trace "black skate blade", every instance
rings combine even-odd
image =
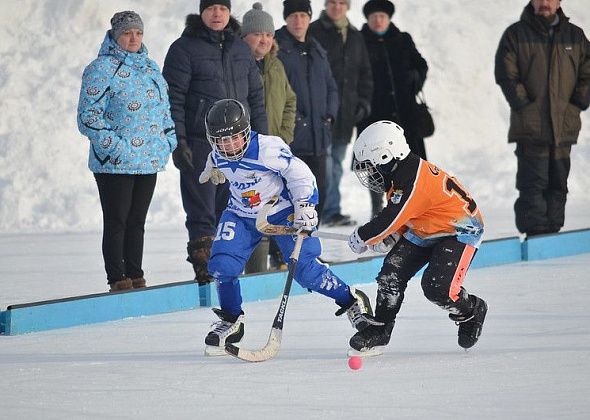
[[[364,358],[367,357],[373,357],[382,355],[384,346],[375,346],[375,347],[367,349],[360,351],[357,350],[352,348],[349,348],[347,355],[349,357],[356,356]]]

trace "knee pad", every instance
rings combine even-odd
[[[427,278],[423,278],[421,282],[421,286],[423,291],[424,296],[430,301],[440,306],[444,307],[454,304],[449,295],[449,289],[442,284],[438,283],[436,278],[430,276]]]

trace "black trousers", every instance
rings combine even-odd
[[[453,237],[447,238],[442,240],[432,247],[421,247],[414,244],[402,237],[385,258],[383,265],[377,277],[378,288],[375,315],[376,319],[382,322],[389,323],[394,321],[402,305],[408,282],[421,268],[428,264],[422,277],[421,284],[424,295],[430,301],[453,314],[462,315],[472,314],[473,305],[462,285],[467,271],[472,259],[476,252],[475,248],[460,242]]]
[[[185,225],[188,232],[189,240],[198,239],[207,236],[215,236],[217,225],[223,211],[227,206],[230,195],[229,186],[229,181],[217,186],[210,182],[202,184],[199,183],[198,179],[205,166],[208,155],[211,151],[211,147],[208,142],[195,140],[189,143],[193,154],[193,159],[194,171],[184,172],[180,172],[180,187],[183,205],[186,215],[186,220]]]
[[[153,196],[157,178],[157,174],[141,175],[115,174],[103,174],[95,173],[95,177],[99,192],[103,216],[103,230],[102,249],[108,283],[112,283],[125,278],[139,278],[144,276],[142,265],[144,238],[144,229],[147,212]]]
[[[315,207],[319,218],[321,221],[323,206],[324,208],[324,201],[326,197],[328,183],[327,176],[327,161],[328,155],[314,156],[316,155],[298,155],[299,158],[306,163],[311,170],[315,177],[319,195],[319,204]]]
[[[521,233],[532,234],[550,233],[559,231],[564,224],[566,200],[568,191],[567,184],[571,164],[570,160],[571,146],[557,147],[549,145],[527,145],[517,144],[515,153],[517,157],[517,165],[516,186],[519,192],[519,196],[515,202],[514,206],[516,226]]]

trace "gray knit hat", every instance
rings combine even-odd
[[[241,30],[242,37],[252,33],[269,33],[274,34],[275,30],[273,19],[271,15],[263,11],[263,5],[259,2],[253,3],[253,5],[251,10],[244,14]]]
[[[144,27],[141,17],[137,13],[133,11],[122,11],[114,14],[110,21],[112,26],[111,30],[111,34],[112,38],[116,41],[124,32],[130,29],[139,29],[143,31]]]
[[[349,9],[350,9],[351,5],[351,4],[350,0],[345,0]],[[326,0],[325,3],[326,6],[328,2],[328,0]]]

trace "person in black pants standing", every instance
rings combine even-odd
[[[570,157],[572,145],[576,144],[581,127],[580,112],[588,108],[590,103],[590,44],[581,28],[571,23],[561,8],[559,0],[531,0],[524,8],[519,21],[509,26],[502,36],[495,57],[495,81],[501,88],[510,108],[510,125],[508,133],[508,143],[516,143],[517,168],[516,183],[519,195],[514,205],[516,228],[527,237],[558,232],[564,224],[566,199],[568,191],[567,182],[571,166]]]
[[[110,292],[146,286],[142,264],[145,220],[156,184],[157,172],[164,170],[170,154],[177,146],[174,125],[171,116],[166,83],[156,63],[148,57],[147,50],[143,44],[143,23],[139,15],[132,11],[124,11],[115,14],[111,20],[112,27],[106,34],[97,58],[84,70],[78,108],[78,125],[80,132],[90,140],[89,168],[94,174],[98,188],[103,215],[103,234],[102,249]]]
[[[308,31],[312,14],[311,4],[309,0],[284,0],[283,17],[287,24],[275,33],[279,48],[278,57],[283,63],[290,84],[297,97],[297,104],[294,139],[290,146],[294,154],[308,165],[316,178],[319,194],[319,203],[316,207],[321,221],[327,190],[327,167],[329,152],[332,142],[332,127],[338,111],[338,88],[332,73],[326,51],[321,45]]]
[[[342,163],[345,157],[347,148],[351,140],[355,124],[370,115],[371,101],[373,90],[373,81],[369,59],[363,36],[349,21],[346,15],[350,6],[350,0],[326,0],[325,7],[318,20],[312,22],[309,29],[311,36],[318,40],[327,53],[333,75],[338,87],[339,97],[338,115],[332,128],[332,143],[331,154],[328,158],[328,181],[327,195],[323,211],[324,223],[328,226],[348,226],[356,224],[349,215],[341,213],[341,194],[339,188],[343,173]]]
[[[416,94],[421,90],[426,78],[428,66],[425,60],[418,51],[410,35],[406,32],[402,32],[391,20],[395,11],[394,4],[388,0],[370,0],[363,6],[363,12],[367,20],[361,30],[366,43],[370,59],[375,89],[372,100],[370,115],[357,124],[357,132],[361,132],[372,123],[382,120],[392,120],[404,128],[405,137],[412,152],[426,161],[426,153],[423,139],[416,135],[417,125],[414,115],[416,104]],[[371,191],[372,211],[372,217],[378,214],[383,206],[383,195]]]
[[[180,170],[180,186],[189,240],[187,244],[187,259],[193,266],[196,281],[200,284],[207,284],[212,280],[207,270],[211,246],[215,237],[218,220],[229,201],[229,189],[227,185],[199,184],[198,177],[204,168],[211,148],[206,138],[205,127],[205,116],[214,102],[221,99],[235,99],[244,104],[251,116],[252,126],[257,132],[268,133],[268,122],[264,104],[264,93],[262,79],[249,46],[240,38],[240,24],[231,14],[231,0],[201,0],[199,4],[200,15],[191,14],[186,17],[186,26],[182,34],[170,47],[165,59],[163,74],[169,84],[172,117],[174,121],[179,145],[173,156],[174,165]]]

